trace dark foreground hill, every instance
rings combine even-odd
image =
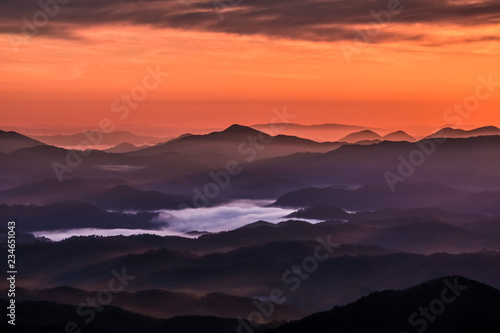
[[[305,332],[324,333],[400,333],[422,332],[431,333],[495,333],[500,332],[500,322],[497,318],[500,311],[500,291],[486,285],[457,276],[436,279],[405,290],[376,292],[353,303],[342,307],[337,307],[327,312],[317,313],[298,321],[287,324],[277,329],[268,331],[274,333],[301,333]]]

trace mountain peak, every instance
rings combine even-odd
[[[401,130],[394,132],[388,134],[383,137],[384,140],[389,141],[405,141],[412,142],[416,139],[405,132]]]
[[[363,130],[361,131],[352,133],[339,140],[341,142],[355,143],[361,141],[373,140],[377,140],[382,139],[380,135],[370,130]]]
[[[221,131],[215,132],[205,135],[205,138],[222,139],[226,139],[239,140],[248,138],[250,136],[254,136],[259,134],[266,135],[265,133],[250,127],[237,124],[234,124]]]
[[[250,133],[254,134],[260,132],[250,127],[237,124],[233,124],[221,132],[224,133],[238,134],[245,133]]]

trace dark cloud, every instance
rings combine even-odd
[[[155,1],[117,0],[71,0],[65,5],[61,5],[58,13],[49,21],[53,28],[42,29],[43,33],[56,37],[65,38],[72,35],[71,30],[87,26],[105,24],[123,24],[142,25],[189,30],[233,33],[247,35],[258,34],[274,37],[320,41],[329,41],[348,40],[353,38],[353,26],[376,20],[371,13],[378,13],[388,9],[388,4],[398,0],[315,0],[311,1],[295,0],[232,0],[210,1],[174,0]],[[401,0],[402,11],[390,17],[391,22],[402,24],[426,23],[435,24],[437,28],[443,24],[454,24],[462,26],[471,26],[487,24],[496,24],[500,22],[500,1],[496,0],[471,3],[458,0]],[[23,25],[21,18],[25,17],[32,21],[34,14],[41,10],[37,2],[32,0],[3,0],[0,4],[1,32],[20,33]],[[384,34],[383,40],[404,38],[420,40],[422,36],[415,31],[415,35]],[[222,9],[221,15],[224,19],[220,20],[215,8]],[[42,2],[51,3],[56,0],[42,0]],[[381,18],[386,21],[387,16]]]

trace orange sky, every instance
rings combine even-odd
[[[297,115],[293,122],[309,124],[325,122],[403,128],[414,125],[440,126],[446,124],[443,115],[448,108],[475,93],[479,77],[491,75],[500,82],[500,41],[489,36],[498,35],[499,25],[488,24],[465,26],[416,22],[378,25],[378,34],[367,44],[358,44],[358,51],[348,63],[340,47],[353,42],[349,37],[336,41],[281,37],[262,34],[242,34],[194,29],[179,29],[137,24],[102,23],[72,27],[72,38],[41,34],[29,39],[15,52],[8,33],[0,33],[0,120],[3,126],[35,126],[45,124],[61,126],[94,126],[104,117],[114,118],[117,124],[148,124],[168,128],[219,128],[232,123],[254,124],[271,121],[273,107],[280,108],[286,105],[289,111]],[[112,110],[112,103],[123,94],[128,94],[145,80],[147,66],[169,72],[169,76],[129,113],[123,121]],[[500,125],[500,90],[480,103],[478,110],[463,118],[463,125]],[[363,24],[350,24],[349,28],[354,39],[356,29],[363,29]],[[409,36],[417,31],[422,38],[391,38],[387,36]],[[226,12],[224,20],[229,21],[231,12]]]

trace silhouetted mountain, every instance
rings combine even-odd
[[[383,140],[392,141],[405,141],[412,142],[416,141],[416,139],[405,132],[403,131],[397,131],[388,134],[382,137]]]
[[[106,152],[113,153],[127,153],[147,148],[150,146],[146,145],[138,146],[126,142],[117,145],[114,147],[107,149],[103,150]]]
[[[335,150],[322,154],[303,153],[256,162],[245,166],[245,172],[238,178],[241,182],[250,178],[271,179],[278,174],[282,177],[298,180],[313,186],[323,187],[328,185],[357,187],[372,183],[386,182],[387,191],[391,190],[387,180],[387,173],[392,173],[394,186],[394,191],[399,192],[405,182],[437,182],[459,188],[466,188],[476,190],[496,190],[500,188],[500,158],[495,157],[500,143],[500,136],[484,136],[464,139],[448,139],[441,143],[425,141],[416,143],[384,141],[378,144],[366,145],[345,145]],[[418,161],[415,167],[409,160],[410,156]],[[398,182],[394,180],[399,175]]]
[[[70,135],[60,135],[62,134],[46,136],[32,136],[36,139],[47,144],[64,147],[76,147],[80,145],[82,141],[89,141],[88,137],[97,138],[95,141],[100,141],[100,145],[110,145],[115,146],[126,142],[135,145],[153,145],[165,141],[165,138],[161,138],[149,136],[139,136],[129,132],[120,131],[109,133],[103,133],[95,131],[91,131],[84,133],[78,133]],[[102,140],[98,139],[102,137]]]
[[[408,289],[395,291],[389,290],[373,293],[353,303],[324,312],[311,315],[301,320],[284,325],[274,330],[267,331],[274,333],[297,333],[310,332],[321,333],[340,332],[361,333],[412,332],[416,331],[434,333],[470,333],[474,332],[493,333],[500,331],[500,322],[496,319],[500,309],[500,290],[462,277],[452,276],[447,276],[424,283]]]
[[[0,153],[9,153],[15,151],[19,149],[35,147],[35,146],[46,145],[39,141],[33,139],[24,135],[12,131],[8,132],[0,130]]]
[[[348,135],[344,137],[339,140],[340,142],[355,143],[359,142],[360,141],[368,141],[382,139],[382,137],[376,133],[370,130],[364,130],[362,131],[353,133]]]
[[[187,133],[183,134],[179,136],[168,141],[169,142],[178,141],[176,140],[182,139],[186,137],[192,136],[194,134],[190,133]]]
[[[204,135],[194,135],[186,136],[153,147],[130,153],[133,156],[150,156],[167,152],[178,152],[194,154],[212,152],[222,153],[232,157],[239,161],[250,161],[308,151],[315,152],[325,152],[333,150],[341,146],[341,144],[332,142],[322,143],[296,137],[283,135],[271,136],[262,132],[249,127],[238,125],[233,125],[224,130]]]
[[[179,207],[188,207],[192,206],[192,198],[184,196],[171,195],[155,191],[141,191],[130,186],[124,185],[120,185],[96,194],[92,194],[86,197],[86,201],[90,202],[99,207],[107,209],[120,210],[131,210],[146,211],[164,209],[179,209]]]
[[[500,186],[500,158],[496,158],[495,152],[500,144],[500,137],[492,136],[463,139],[449,139],[442,143],[431,144],[427,142],[414,143],[385,141],[378,144],[365,145],[346,145],[326,153],[298,153],[286,156],[264,159],[275,155],[291,153],[300,150],[297,145],[288,146],[274,145],[279,139],[275,139],[261,151],[248,144],[244,147],[250,149],[243,156],[238,153],[238,143],[229,140],[221,145],[210,140],[206,144],[183,141],[188,140],[203,140],[196,135],[168,144],[165,149],[174,145],[186,146],[192,153],[165,152],[150,156],[135,155],[145,150],[124,154],[112,154],[96,151],[83,158],[81,164],[65,175],[65,179],[72,178],[119,178],[130,185],[141,184],[141,188],[179,195],[194,196],[193,189],[203,190],[204,186],[214,181],[211,171],[215,173],[226,170],[229,162],[234,159],[239,159],[241,168],[237,176],[231,177],[229,183],[213,201],[218,202],[242,198],[273,199],[288,192],[309,186],[359,187],[367,184],[385,182],[387,171],[397,176],[402,168],[408,177],[401,177],[394,187],[396,196],[407,182],[437,182],[458,188],[466,188],[474,190],[497,190]],[[9,154],[0,154],[0,172],[9,176],[4,178],[3,189],[55,177],[51,164],[55,161],[64,164],[70,152],[60,148],[40,146],[18,150]],[[421,146],[428,144],[433,154],[420,165],[413,167],[408,160],[410,155],[421,152]],[[247,164],[247,159],[254,158],[254,152],[256,161]],[[390,185],[385,183],[387,192],[391,191]],[[158,149],[162,145],[148,149]],[[313,146],[322,145],[314,142]]]
[[[293,123],[275,123],[271,124],[261,124],[251,125],[251,127],[269,134],[281,134],[301,137],[320,142],[331,141],[338,141],[343,137],[356,131],[369,130],[381,130],[377,128],[370,128],[362,126],[335,124],[304,125]]]

